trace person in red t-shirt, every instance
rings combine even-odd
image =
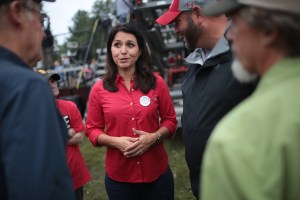
[[[124,24],[113,27],[109,35],[107,46],[107,61],[106,66],[107,72],[104,77],[95,83],[90,94],[88,104],[88,110],[86,126],[86,134],[94,146],[106,146],[107,150],[106,152],[105,167],[106,171],[105,184],[107,193],[110,200],[132,200],[136,199],[141,200],[149,199],[164,200],[174,200],[174,183],[173,176],[168,161],[168,157],[162,140],[171,137],[175,134],[177,123],[175,109],[167,86],[163,78],[158,75],[154,75],[153,68],[150,57],[144,38],[134,24]]]
[[[75,103],[71,101],[56,99],[56,103],[61,115],[66,123],[68,130],[68,136],[69,136],[67,144],[67,161],[72,177],[73,181],[73,185],[75,192],[76,200],[83,200],[83,187],[87,182],[91,180],[91,176],[86,165],[78,145],[83,139],[85,128],[81,115]],[[51,88],[53,94],[56,98],[59,94],[58,84],[57,81],[61,80],[59,75],[55,73],[54,74],[50,74],[43,70],[39,70],[38,72],[46,77]]]

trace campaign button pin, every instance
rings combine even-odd
[[[149,106],[150,104],[150,98],[147,96],[142,96],[140,99],[140,104],[143,106]]]

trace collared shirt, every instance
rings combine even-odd
[[[98,146],[97,140],[99,135],[105,133],[111,136],[119,137],[123,136],[136,137],[133,133],[132,128],[145,131],[151,133],[155,132],[161,127],[166,127],[169,131],[171,136],[175,133],[177,124],[174,106],[167,86],[165,82],[160,76],[156,76],[157,80],[157,84],[156,88],[151,90],[145,95],[138,89],[133,89],[134,79],[131,80],[131,86],[129,92],[125,86],[122,76],[118,76],[116,82],[119,90],[116,92],[109,92],[103,88],[103,81],[99,80],[93,87],[89,98],[87,122],[86,125],[87,131],[86,133],[93,145]],[[124,182],[152,182],[165,172],[168,166],[168,157],[162,142],[153,146],[141,156],[130,158],[125,157],[118,149],[107,147],[106,160],[105,159],[106,171],[109,177],[117,181]]]
[[[56,107],[53,95],[45,78],[38,74],[33,72],[16,54],[7,49],[0,47],[0,148],[0,200],[8,199],[49,200],[55,199],[60,200],[73,199],[74,195],[70,173],[66,163],[65,140],[67,131]],[[7,197],[2,196],[6,191]]]
[[[212,50],[208,50],[200,48],[195,49],[191,54],[190,53],[186,59],[185,57],[185,61],[190,64],[197,64],[201,66],[202,66],[207,59],[215,57],[226,52],[230,51],[230,47],[228,42],[225,37],[221,37],[219,41],[217,42],[216,46]]]
[[[206,200],[230,199],[231,200],[249,199],[272,200],[292,200],[299,199],[300,195],[299,185],[300,187],[300,147],[299,143],[300,139],[300,95],[299,91],[300,85],[300,57],[292,59],[286,59],[282,60],[271,68],[262,78],[256,90],[252,95],[233,110],[219,123],[209,140],[208,146],[205,154],[203,170],[202,189],[203,194],[201,199]]]
[[[194,194],[198,193],[199,184],[199,179],[201,168],[202,157],[204,152],[206,143],[213,129],[219,120],[229,111],[252,93],[256,85],[255,83],[247,84],[242,84],[235,79],[231,70],[232,56],[229,45],[225,38],[221,37],[206,59],[202,58],[199,49],[197,52],[199,56],[192,57],[193,64],[188,64],[189,68],[181,87],[183,96],[183,113],[181,117],[183,139],[185,147],[185,158],[189,169],[191,181],[191,186]]]

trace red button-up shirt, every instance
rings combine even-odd
[[[138,89],[133,89],[133,79],[131,82],[130,92],[125,86],[123,77],[118,76],[116,82],[119,90],[116,92],[109,92],[103,88],[103,82],[101,79],[94,85],[90,94],[88,106],[88,113],[86,125],[86,134],[94,146],[98,146],[97,139],[100,134],[105,134],[117,137],[123,136],[136,137],[133,133],[132,128],[152,133],[155,132],[162,126],[167,128],[172,136],[174,135],[177,125],[175,109],[166,84],[164,80],[159,76],[157,76],[157,87],[149,91],[148,94],[144,94]],[[120,182],[131,182],[135,183],[148,182],[152,182],[165,172],[168,166],[168,158],[163,143],[155,144],[141,156],[128,158],[124,156],[122,152],[114,148],[107,147],[105,163],[108,176],[113,179]]]

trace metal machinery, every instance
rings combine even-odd
[[[157,71],[164,77],[169,87],[171,96],[173,99],[173,101],[177,115],[177,119],[179,123],[179,129],[181,126],[182,102],[182,96],[180,86],[183,79],[187,70],[187,66],[185,65],[184,60],[186,54],[186,50],[183,42],[174,32],[173,28],[173,24],[162,26],[158,25],[155,20],[167,10],[170,6],[171,0],[165,0],[163,1],[135,1],[134,6],[132,12],[131,23],[136,23],[144,35],[148,44],[153,62]]]

